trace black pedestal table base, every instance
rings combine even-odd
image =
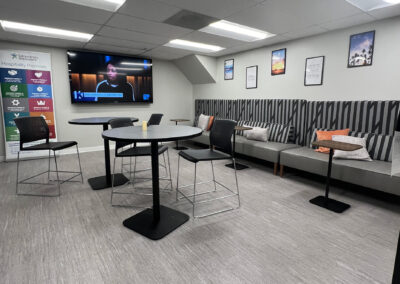
[[[112,185],[111,183],[107,182],[107,177],[105,176],[100,176],[98,177],[89,178],[88,181],[88,182],[92,189],[93,190],[100,190],[111,187]],[[124,176],[125,175],[119,173],[114,175],[114,186],[119,186],[124,184],[128,182],[130,180]]]
[[[248,166],[243,164],[237,163],[236,164],[236,170],[241,170],[249,168]],[[227,164],[224,166],[234,169],[234,164],[232,163],[228,164]]]
[[[343,213],[343,212],[351,207],[350,205],[333,199],[327,198],[324,196],[318,196],[310,200],[310,203],[321,207],[327,209],[336,213]]]
[[[170,233],[189,220],[189,216],[188,215],[164,206],[160,205],[160,221],[154,221],[153,216],[153,209],[147,209],[123,221],[123,225],[128,228],[152,240],[157,240],[161,239]]]
[[[172,147],[176,150],[186,150],[189,148],[182,146],[181,146]]]

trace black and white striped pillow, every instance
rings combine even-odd
[[[245,125],[251,127],[257,127],[266,128],[268,125],[269,124],[265,122],[249,121],[239,121],[238,124],[238,126],[243,126]],[[244,131],[237,131],[237,135],[244,136]]]
[[[392,161],[392,147],[394,139],[394,136],[390,135],[386,135],[370,133],[364,133],[352,131],[348,135],[351,136],[365,138],[366,142],[367,149],[370,155],[373,160]]]
[[[269,123],[267,126],[269,127],[269,141],[274,142],[287,143],[289,142],[290,134],[293,133],[293,126],[273,123]]]

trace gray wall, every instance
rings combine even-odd
[[[399,77],[400,55],[400,17],[355,27],[292,41],[277,45],[265,47],[250,51],[219,58],[217,64],[217,84],[194,85],[194,99],[236,99],[241,98],[245,99],[258,98],[285,99],[330,100],[382,100],[399,99],[400,81]],[[350,35],[376,29],[375,48],[373,66],[347,69],[347,60]],[[306,57],[326,56],[323,86],[304,86],[304,70]],[[270,75],[271,50],[287,48],[287,69],[285,75],[274,76]],[[258,89],[245,90],[245,78],[246,66],[258,65]],[[224,59],[235,58],[234,80],[224,81],[223,67]]]
[[[151,113],[164,113],[162,124],[173,124],[169,120],[172,118],[185,118],[192,119],[194,115],[194,111],[193,90],[192,85],[172,62],[153,60],[153,81],[154,103],[147,105],[143,104],[133,105],[114,105],[110,106],[104,105],[91,105],[87,106],[77,105],[72,105],[70,101],[70,94],[66,50],[57,48],[45,47],[5,42],[0,42],[0,49],[12,49],[38,51],[51,53],[52,61],[52,76],[55,105],[57,134],[59,140],[77,140],[82,151],[100,149],[103,142],[101,136],[102,126],[85,126],[69,125],[68,120],[75,118],[95,116],[132,116],[137,117],[141,120],[146,120],[150,117]],[[1,120],[0,133],[0,156],[4,156],[4,137],[3,123]]]

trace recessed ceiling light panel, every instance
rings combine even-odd
[[[378,9],[400,4],[400,0],[346,0],[346,1],[360,9],[366,12]]]
[[[175,39],[173,40],[163,46],[166,46],[176,48],[189,50],[208,53],[214,52],[217,52],[224,49],[223,47],[196,42],[184,40],[177,39]]]
[[[246,26],[223,20],[215,22],[200,30],[202,32],[213,34],[220,36],[231,38],[238,40],[249,42],[265,39],[276,35],[265,31],[264,31]]]
[[[127,0],[61,0],[61,1],[75,4],[89,7],[94,8],[105,10],[113,12],[117,11],[125,2]]]
[[[93,34],[72,31],[61,29],[54,28],[41,26],[9,21],[0,20],[0,24],[5,31],[25,34],[37,36],[56,38],[68,40],[72,40],[76,41],[87,42],[93,37]]]

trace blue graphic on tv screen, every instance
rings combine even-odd
[[[149,64],[148,60],[144,60],[143,62],[144,64],[144,68],[145,70],[149,68],[148,62]]]
[[[150,94],[143,94],[143,100],[146,101],[150,100]]]
[[[21,84],[26,83],[26,74],[25,70],[20,69],[8,68],[0,68],[0,83],[17,83]]]
[[[88,92],[74,91],[73,93],[75,101],[82,102],[97,102],[99,98],[123,98],[123,93],[104,93]]]
[[[106,55],[105,58],[105,62],[107,63],[113,58],[110,56]]]
[[[28,91],[28,97],[31,98],[52,98],[52,93],[51,86],[49,85],[39,85],[29,84],[27,85]]]

